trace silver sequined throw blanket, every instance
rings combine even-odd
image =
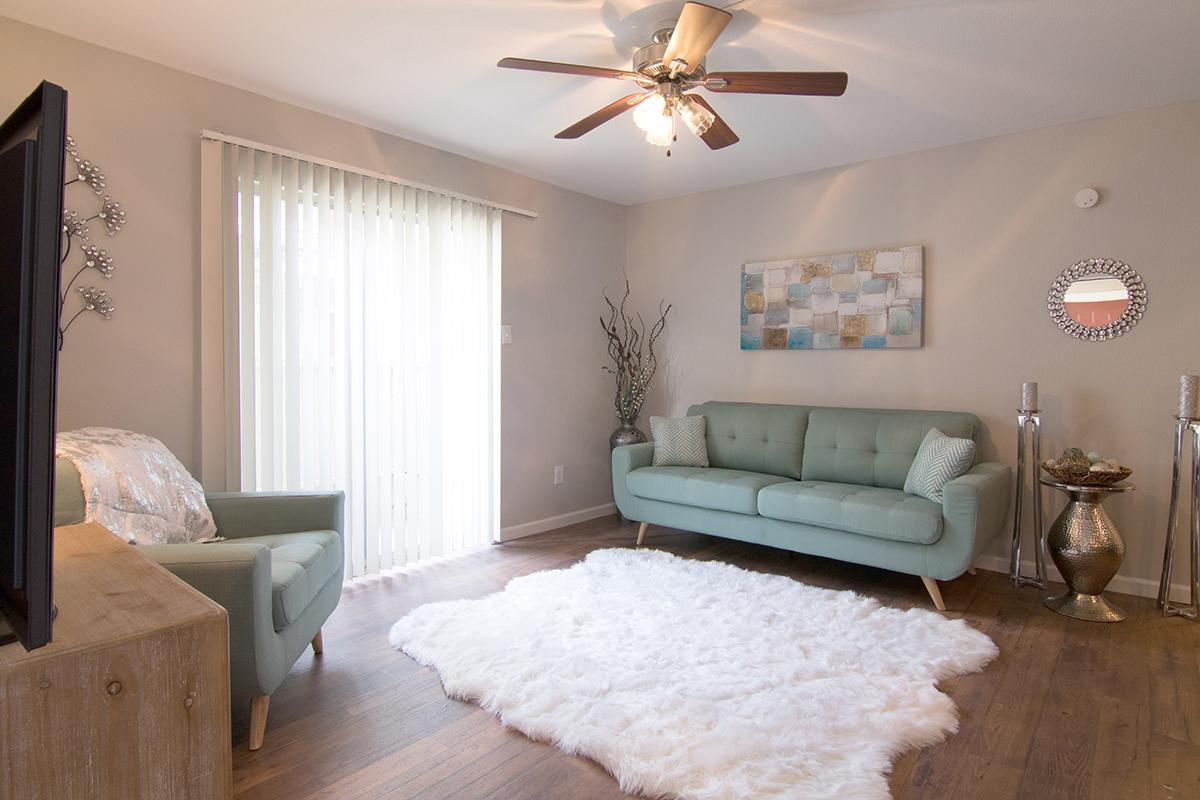
[[[85,521],[98,523],[132,544],[173,544],[206,542],[218,539],[216,526],[200,485],[172,453],[156,438],[128,431],[101,427],[89,427],[57,434],[57,455],[73,462],[80,475],[85,504]]]

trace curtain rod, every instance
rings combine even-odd
[[[377,171],[357,167],[233,136],[220,132],[205,129],[201,131],[201,138],[245,147],[289,158],[305,161],[356,174],[370,177],[412,188],[485,205],[529,219],[538,219],[538,213],[530,210],[498,203],[485,199],[415,182]]]

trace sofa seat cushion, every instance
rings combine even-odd
[[[782,483],[796,483],[789,479],[774,475],[730,469],[667,466],[661,467],[650,466],[633,470],[627,475],[626,484],[632,495],[642,498],[751,515],[758,514],[758,492],[765,487]]]
[[[938,541],[943,531],[942,505],[895,489],[816,481],[800,481],[765,487],[758,497],[758,511],[762,516],[785,521],[802,523],[884,539],[928,545]]]
[[[279,631],[296,621],[320,590],[337,573],[342,557],[338,534],[333,531],[311,531],[307,532],[236,538],[230,541],[242,544],[261,544],[271,549],[272,606],[274,629]]]

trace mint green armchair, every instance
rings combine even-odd
[[[319,655],[323,648],[321,628],[339,602],[343,578],[343,493],[265,492],[207,494],[206,499],[223,541],[200,544],[138,546],[137,550],[225,608],[228,612],[229,628],[231,700],[235,707],[250,703],[249,749],[257,750],[263,742],[270,698],[307,646]],[[56,460],[55,526],[83,522],[84,502],[78,473],[70,460]]]

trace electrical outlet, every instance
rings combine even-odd
[[[565,480],[564,475],[564,465],[556,465],[554,469],[553,485],[563,485]]]

